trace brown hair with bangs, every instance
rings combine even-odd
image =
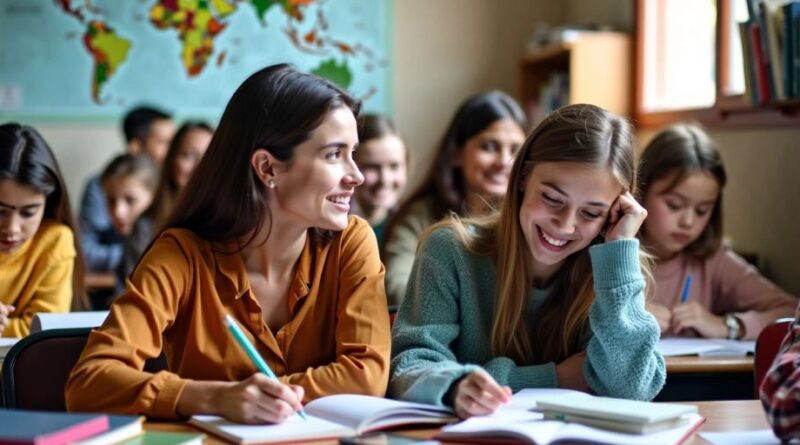
[[[639,200],[643,205],[651,185],[660,179],[674,177],[666,190],[670,191],[692,174],[702,172],[710,173],[717,181],[720,191],[707,225],[697,240],[688,245],[685,250],[688,254],[698,257],[706,257],[717,251],[721,244],[723,230],[722,223],[722,192],[727,180],[727,175],[717,145],[698,124],[683,123],[669,127],[655,136],[643,151],[639,161]],[[641,238],[645,230],[643,225],[638,236]]]

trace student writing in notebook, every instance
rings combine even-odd
[[[511,160],[525,139],[527,124],[525,114],[513,98],[499,91],[493,91],[472,96],[461,105],[454,115],[440,143],[432,166],[419,186],[390,218],[386,228],[382,248],[383,259],[386,265],[386,289],[390,304],[395,305],[400,303],[404,296],[414,260],[419,237],[425,229],[449,214],[478,216],[490,210],[493,203],[503,196],[507,187]]]
[[[590,391],[607,396],[647,400],[656,395],[665,381],[665,362],[655,348],[660,333],[655,319],[643,309],[645,281],[636,233],[647,213],[635,200],[635,165],[629,123],[593,105],[578,104],[559,109],[543,121],[525,141],[512,167],[508,191],[498,213],[482,218],[460,220],[455,217],[435,225],[423,236],[406,295],[394,324],[390,394],[403,400],[452,405],[461,417],[490,413],[509,400],[511,391],[536,387],[557,387]]]
[[[202,413],[220,415],[234,421],[252,423],[280,422],[301,408],[301,403],[338,392],[383,396],[387,385],[390,345],[388,312],[383,285],[383,271],[374,234],[365,220],[348,215],[353,190],[364,180],[352,157],[358,141],[355,121],[361,104],[330,82],[285,65],[274,65],[254,73],[237,89],[226,108],[209,147],[162,232],[146,252],[128,280],[125,292],[114,302],[104,326],[90,334],[86,347],[66,386],[68,410],[137,413],[159,418],[177,418]],[[260,373],[225,328],[224,315],[232,315],[279,379],[275,381]],[[154,374],[143,371],[144,361],[164,353],[170,369]]]
[[[56,159],[47,143],[34,128],[13,123],[0,125],[0,337],[20,337],[28,335],[32,318],[37,312],[68,312],[71,308],[84,309],[87,304],[83,292],[83,273],[82,260],[74,232],[75,226],[64,181]]]
[[[640,161],[640,200],[649,213],[639,235],[643,244],[656,258],[654,269],[654,298],[648,301],[647,308],[657,319],[664,335],[696,335],[709,338],[756,339],[761,330],[773,320],[793,314],[796,299],[765,278],[752,266],[722,243],[722,194],[727,178],[723,161],[713,140],[697,125],[680,124],[667,129],[656,135],[643,152]]]

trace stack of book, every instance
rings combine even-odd
[[[203,434],[143,432],[142,426],[143,418],[138,416],[87,414],[0,409],[0,445],[108,445],[112,444],[127,445],[202,445]]]

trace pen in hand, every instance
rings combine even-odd
[[[236,341],[252,361],[260,372],[265,374],[272,379],[277,380],[277,377],[268,365],[258,353],[239,327],[235,319],[228,313],[225,317],[224,322],[230,332]],[[297,414],[304,420],[307,420],[304,410],[300,409]]]
[[[688,299],[689,295],[689,291],[692,283],[692,276],[688,274],[684,285],[683,290],[681,297],[681,303],[686,303]]]

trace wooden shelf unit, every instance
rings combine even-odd
[[[531,112],[533,103],[539,103],[541,89],[549,84],[554,74],[566,75],[568,82],[568,104],[581,103],[589,103],[603,107],[619,115],[630,116],[633,82],[631,65],[632,57],[632,46],[631,39],[627,34],[614,32],[594,32],[580,36],[572,41],[554,44],[523,57],[520,62],[520,100],[526,111]],[[551,111],[548,106],[544,111]]]

